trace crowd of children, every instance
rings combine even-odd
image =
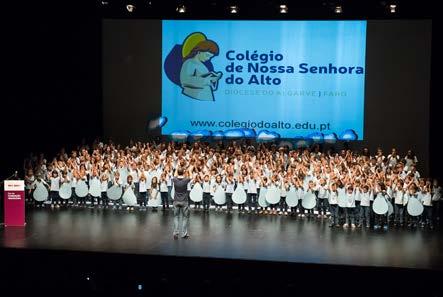
[[[218,211],[248,213],[262,215],[287,215],[330,220],[330,226],[379,228],[388,226],[433,227],[439,219],[441,199],[441,188],[436,180],[422,177],[416,167],[418,161],[412,151],[401,157],[394,147],[387,156],[379,149],[372,155],[366,147],[360,153],[345,149],[335,153],[332,148],[324,151],[320,145],[314,145],[309,148],[292,149],[287,146],[280,147],[274,144],[254,144],[233,141],[215,144],[199,142],[191,143],[160,142],[132,143],[125,147],[109,143],[95,142],[92,147],[84,146],[67,154],[63,149],[49,162],[43,155],[32,156],[25,161],[25,182],[28,204],[33,207],[82,207],[111,208],[146,211],[150,206],[155,211],[159,208],[167,210],[172,202],[172,180],[177,168],[184,168],[191,179],[188,190],[199,183],[203,190],[202,202],[189,201],[194,209],[207,212],[211,209]],[[125,190],[131,188],[137,198],[137,205],[125,205],[122,198],[110,200],[106,192],[116,184]],[[289,192],[296,192],[300,202],[307,193],[315,194],[316,206],[306,210],[301,202],[294,207],[288,207],[286,199]],[[393,214],[377,215],[373,210],[373,201],[380,194],[393,204]],[[280,201],[271,204],[260,200],[260,192],[271,187],[277,187],[280,192]],[[408,215],[407,205],[410,198],[416,198],[424,207],[423,213],[419,216]],[[76,195],[76,188],[80,183],[99,187],[98,195]],[[245,203],[235,204],[231,196],[240,184],[248,197]],[[33,192],[40,183],[48,189],[48,199],[34,199]],[[221,187],[226,194],[226,203],[219,205],[213,201],[214,192]],[[59,192],[63,186],[72,188],[71,196],[62,198]],[[339,202],[340,194],[346,197],[345,204]]]

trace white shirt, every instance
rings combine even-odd
[[[37,179],[33,182],[32,187],[35,189],[36,188],[38,184],[47,185],[49,185],[42,179],[41,178],[40,183]]]
[[[255,194],[257,194],[257,184],[255,180],[256,179],[249,179],[247,183],[247,187],[248,193]]]
[[[421,201],[424,206],[432,206],[432,198],[430,193],[428,192],[421,195]]]
[[[57,177],[50,177],[50,191],[59,191],[60,187],[60,178],[59,176]]]
[[[413,174],[415,178],[415,179],[419,179],[420,177],[420,175],[418,171],[414,171],[416,172],[414,173]],[[412,171],[409,171],[408,174],[412,173]]]
[[[122,184],[126,184],[127,177],[128,173],[126,168],[122,167],[118,169],[119,174],[120,174],[119,178],[119,182]]]
[[[432,201],[437,201],[442,200],[441,189],[441,187],[439,186],[437,187],[433,187],[433,190]]]
[[[160,184],[160,191],[163,192],[168,192],[167,182],[166,181],[162,181]]]
[[[355,196],[354,192],[350,193],[349,194],[347,190],[345,194],[346,196],[346,207],[349,208],[354,208],[355,206]]]
[[[409,167],[410,166],[414,163],[417,163],[418,161],[418,160],[414,155],[413,159],[411,159],[407,157],[405,157],[405,166]]]
[[[282,182],[280,185],[280,197],[286,197],[287,195],[287,191],[285,183]]]
[[[146,189],[149,190],[151,189],[151,185],[153,174],[152,176],[151,171],[145,171],[146,181]]]
[[[171,175],[168,175],[167,178],[167,185],[168,187],[172,187],[172,179]]]
[[[307,193],[311,193],[315,194],[314,191],[314,189],[307,188],[305,191],[305,195]]]
[[[306,175],[303,181],[303,187],[306,191],[308,189],[309,185],[309,181],[312,180],[313,177],[311,175],[307,175],[307,177]]]
[[[90,185],[92,180],[99,180],[99,177],[97,176],[92,176],[92,174],[89,178],[89,185]]]
[[[318,198],[323,199],[328,198],[328,192],[326,186],[327,185],[323,186],[320,185],[318,189],[319,193],[318,191]]]
[[[329,194],[329,204],[333,205],[337,205],[338,203],[338,192],[336,191],[331,191]]]
[[[394,200],[395,204],[400,205],[404,205],[404,197],[405,193],[402,191],[396,191],[394,195]]]
[[[135,185],[133,182],[130,184],[127,183],[125,187],[125,190],[129,188],[131,188],[133,191],[135,189]]]
[[[121,186],[122,184],[123,183],[119,180],[115,180],[114,178],[113,183],[113,185]]]
[[[361,190],[359,188],[355,188],[357,189],[354,189],[354,197],[355,201],[361,201]]]
[[[238,185],[241,185],[246,192],[247,193],[248,193],[248,189],[247,184],[246,182],[242,183],[239,182]]]
[[[100,185],[101,189],[101,192],[106,192],[108,188],[108,180],[104,180],[104,182],[102,179],[101,183],[101,187]]]
[[[398,155],[394,156],[392,155],[388,155],[388,162],[390,166],[394,166],[396,165],[398,160],[399,160],[399,156]]]
[[[301,187],[300,187],[296,189],[298,200],[299,200],[303,199],[304,195],[304,189]]]
[[[420,202],[421,200],[421,194],[417,192],[415,194],[411,194],[407,193],[404,195],[404,204],[406,205],[409,201],[409,199],[413,197],[419,200]]]
[[[224,184],[222,183],[218,184],[220,183],[214,182],[211,186],[211,194],[214,195],[218,188],[221,187],[222,189],[224,188]]]
[[[204,193],[209,193],[211,192],[210,183],[205,181],[204,183],[203,181],[203,184],[202,188]]]
[[[388,199],[393,196],[393,192],[392,187],[388,186],[390,187],[387,187],[386,192],[388,196]]]
[[[29,190],[32,189],[33,184],[35,180],[35,176],[33,175],[29,177],[27,176],[25,176],[25,189]]]
[[[128,175],[131,175],[133,179],[134,184],[135,183],[138,183],[139,182],[139,178],[138,171],[136,170],[130,170],[128,173]]]
[[[150,197],[153,199],[157,199],[158,194],[159,196],[159,191],[158,186],[155,188],[151,188]]]
[[[370,201],[374,200],[373,199],[373,196],[372,191],[367,191],[369,192],[361,192],[360,195],[361,202],[360,205],[363,206],[370,206]]]
[[[234,183],[232,180],[231,182],[227,181],[226,182],[226,193],[233,193],[234,191]]]
[[[144,193],[147,192],[147,181],[145,180],[140,180],[139,183],[139,191],[140,193]]]

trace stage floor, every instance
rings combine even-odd
[[[181,239],[174,241],[172,237],[173,221],[172,210],[164,212],[140,211],[129,212],[121,210],[83,209],[33,209],[27,211],[27,228],[16,228],[12,227],[0,229],[0,247],[31,249],[49,249],[139,254],[220,258],[308,263],[431,269],[443,269],[443,237],[440,230],[396,230],[380,231],[356,229],[329,228],[327,220],[293,218],[289,216],[263,216],[244,214],[229,214],[213,212],[206,214],[196,211],[191,212],[190,223],[190,240]]]

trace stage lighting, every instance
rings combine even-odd
[[[125,6],[127,7],[126,8],[128,12],[132,13],[135,9],[137,7],[133,6],[135,5],[129,4]]]
[[[186,6],[182,4],[182,5],[177,6],[176,11],[179,13],[185,13],[186,11]]]
[[[109,2],[107,1],[101,1],[101,4],[104,6],[109,4]]]
[[[235,14],[238,13],[239,8],[237,7],[239,6],[233,5],[229,7],[229,10],[231,14]]]
[[[397,5],[395,4],[391,4],[390,3],[389,8],[390,13],[396,13],[396,11]]]
[[[280,13],[286,13],[288,12],[288,8],[287,5],[283,4],[282,4],[278,7],[280,7]]]
[[[338,6],[335,6],[334,12],[337,14],[341,14],[343,11],[342,6],[340,5],[336,5]]]

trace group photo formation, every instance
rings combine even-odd
[[[152,211],[173,209],[175,192],[173,181],[181,167],[182,174],[191,180],[186,187],[188,207],[194,211],[266,215],[281,215],[305,218],[328,219],[330,227],[356,228],[425,227],[432,229],[439,220],[441,192],[437,179],[421,176],[417,168],[418,159],[411,150],[400,156],[394,147],[387,156],[380,148],[372,155],[366,147],[359,152],[346,149],[335,152],[333,147],[324,152],[318,143],[309,148],[289,149],[288,145],[264,144],[252,145],[250,141],[215,143],[138,142],[125,147],[111,143],[96,142],[90,147],[86,146],[71,152],[60,151],[56,156],[48,160],[43,154],[24,161],[27,204],[32,207],[71,208],[85,207],[102,209]]]
[[[119,296],[300,296],[443,296],[440,283],[443,270],[443,158],[441,142],[443,100],[439,99],[440,19],[436,1],[374,0],[357,1],[341,0],[90,0],[47,2],[5,2],[5,78],[1,96],[0,213],[0,296],[8,296]]]

